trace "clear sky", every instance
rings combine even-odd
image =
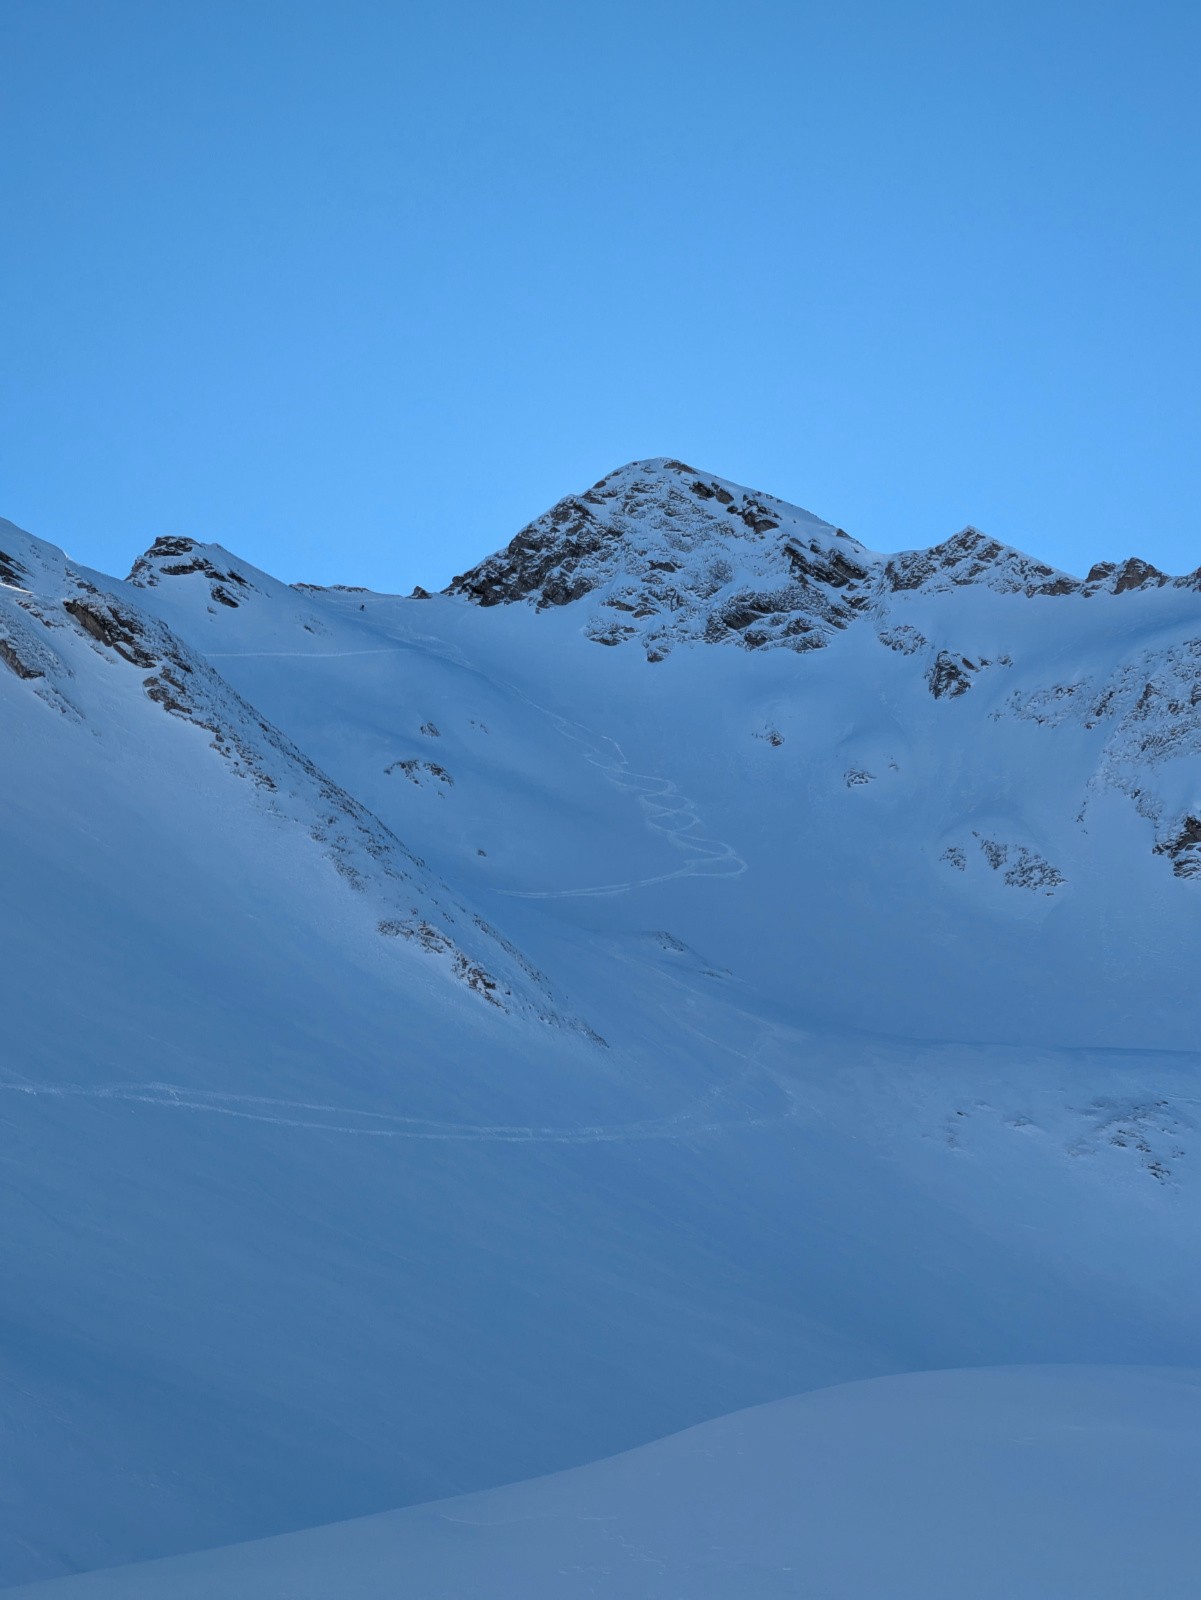
[[[1180,572],[1200,563],[1201,6],[1166,0],[823,0],[603,0],[423,0],[0,0],[0,512],[96,566],[121,571],[160,532],[213,538],[286,578],[432,587],[504,541],[528,518],[627,459],[666,453],[796,501],[885,550],[937,541],[969,521],[1070,569],[1136,552]]]

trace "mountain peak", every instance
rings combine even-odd
[[[230,609],[237,609],[245,593],[257,587],[249,573],[254,571],[219,545],[202,543],[189,537],[160,535],[149,549],[134,562],[126,581],[138,588],[156,588],[164,577],[178,577],[198,574],[207,582],[211,599]]]
[[[870,554],[843,532],[802,509],[667,457],[629,463],[604,477],[582,494],[566,497],[516,535],[505,548],[451,582],[446,592],[486,606],[526,600],[540,609],[564,606],[591,595],[595,612],[585,631],[597,642],[615,645],[638,635],[652,660],[659,660],[677,639],[738,636],[748,643],[787,642],[799,649],[812,648],[830,627],[844,626],[870,569]]]
[[[948,539],[927,549],[902,552],[886,559],[883,570],[886,586],[893,591],[921,589],[931,592],[978,583],[1002,593],[1061,595],[1077,591],[1079,580],[994,539],[970,524]]]
[[[997,540],[972,524],[932,547],[879,556],[829,522],[762,491],[752,490],[668,456],[628,462],[580,494],[567,496],[517,534],[506,547],[452,580],[445,592],[486,607],[522,601],[542,610],[590,599],[585,634],[602,645],[641,642],[650,661],[660,661],[676,641],[738,642],[746,647],[783,646],[800,652],[819,647],[868,608],[888,607],[890,597],[910,590],[932,595],[970,586],[1024,597],[1111,594],[1166,586],[1201,588],[1201,573],[1174,580],[1140,559],[1095,564],[1084,581]]]

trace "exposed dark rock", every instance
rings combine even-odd
[[[1040,855],[1024,846],[1019,846],[1016,851],[1016,859],[1004,874],[1004,882],[1009,886],[1048,893],[1066,881],[1063,874]]]
[[[1161,841],[1154,846],[1154,853],[1169,858],[1172,862],[1175,875],[1187,879],[1201,877],[1201,819],[1187,814],[1171,838]]]
[[[386,775],[398,771],[416,785],[422,786],[424,774],[447,786],[453,786],[453,777],[439,764],[414,758],[405,758],[394,762],[384,769]]]
[[[766,616],[777,615],[785,609],[785,602],[780,595],[744,594],[730,598],[716,614],[727,629],[742,630]]]
[[[187,537],[163,536],[156,539],[150,548],[135,563],[130,574],[131,582],[142,567],[155,559],[192,556],[196,548],[195,541]]]
[[[407,920],[385,919],[378,922],[378,932],[387,937],[402,937],[415,942],[422,949],[430,953],[449,954],[455,976],[474,992],[500,1009],[504,1009],[498,980],[481,965],[455,946],[448,936],[425,919],[415,917]]]
[[[147,696],[172,714],[190,718],[193,710],[184,685],[179,676],[168,667],[163,667],[158,674],[146,679],[143,686]]]
[[[1090,596],[1100,592],[1119,594],[1135,590],[1161,587],[1174,581],[1177,586],[1189,587],[1189,578],[1172,580],[1153,565],[1138,558],[1132,557],[1120,563],[1109,561],[1095,563],[1089,570],[1084,582],[1083,592]]]
[[[146,649],[142,640],[142,630],[136,619],[122,612],[115,601],[87,601],[70,599],[64,602],[64,609],[96,641],[112,649],[133,665],[146,668],[156,665],[155,656]]]
[[[44,677],[43,671],[22,659],[13,643],[0,635],[0,660],[21,679],[28,680]]]
[[[1006,860],[1008,855],[1008,845],[991,839],[981,838],[980,843],[981,849],[993,870],[999,870]]]
[[[613,623],[606,625],[592,625],[586,631],[587,637],[594,642],[608,646],[617,646],[629,638],[634,636],[637,630],[631,626],[618,623]]]
[[[600,521],[581,497],[564,498],[543,517],[520,532],[505,549],[470,572],[454,578],[447,592],[463,595],[484,606],[533,599],[539,608],[569,604],[586,594],[593,585],[590,576],[576,571],[580,563],[603,548],[616,532]]]
[[[736,513],[752,532],[760,534],[776,529],[781,524],[768,513],[768,509],[756,500],[749,498],[741,507],[728,506],[727,510]]]
[[[22,579],[26,577],[25,569],[12,557],[0,550],[0,582],[16,587],[23,587]]]
[[[833,550],[826,551],[814,546],[807,550],[787,541],[781,547],[795,577],[840,588],[867,581],[869,574],[865,567],[845,556],[841,551]]]
[[[984,583],[1000,592],[1052,595],[1075,593],[1081,585],[1075,579],[990,538],[975,529],[969,527],[940,544],[923,551],[904,552],[888,559],[884,567],[885,584],[895,592],[931,587],[936,588]]]
[[[982,852],[993,871],[999,871],[1004,867],[1003,881],[1007,886],[1050,894],[1057,887],[1066,881],[1062,873],[1037,852],[1024,845],[1010,846],[1004,842],[976,835]],[[966,855],[960,847],[950,847],[942,857],[960,870],[966,870]]]
[[[935,698],[949,697],[954,698],[966,693],[971,687],[971,672],[976,669],[966,658],[953,656],[945,650],[940,650],[927,675],[927,681],[930,691]]]
[[[1169,581],[1166,574],[1145,561],[1132,557],[1123,562],[1116,572],[1113,593],[1118,594],[1131,590],[1152,587],[1161,587]]]
[[[912,625],[901,624],[891,628],[880,630],[877,636],[888,648],[905,655],[912,655],[924,648],[928,642],[923,634]]]
[[[207,553],[205,548],[189,538],[165,536],[156,540],[149,550],[134,563],[128,581],[136,587],[155,588],[163,577],[189,576],[198,573],[210,579],[210,594],[212,599],[227,608],[236,609],[240,603],[233,593],[235,589],[249,589],[253,587],[243,575],[231,566],[218,566]],[[295,585],[299,589],[310,589],[315,586]]]

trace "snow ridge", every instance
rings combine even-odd
[[[278,819],[307,832],[349,888],[372,906],[378,934],[439,958],[453,978],[490,1005],[589,1032],[559,1011],[544,975],[478,913],[470,911],[382,821],[319,768],[303,751],[248,703],[200,656],[159,619],[135,606],[129,593],[103,587],[51,548],[4,523],[3,569],[15,580],[0,588],[0,659],[41,701],[83,725],[90,721],[80,689],[86,650],[119,672],[126,699],[135,699],[138,688],[148,704],[209,734],[211,748],[250,789],[256,803]],[[242,591],[252,586],[230,559],[219,569],[189,541],[159,540],[156,554],[168,562],[163,575],[202,572],[215,590],[228,583]],[[134,567],[144,587],[159,581],[154,564],[147,558]]]
[[[485,606],[525,601],[540,609],[590,601],[585,634],[601,645],[637,644],[652,662],[662,660],[674,644],[688,639],[761,648],[816,649],[864,614],[879,614],[897,593],[939,594],[970,585],[1024,597],[1111,594],[1169,586],[1201,589],[1201,570],[1174,580],[1137,558],[1095,565],[1083,581],[1002,544],[970,526],[935,547],[885,556],[870,551],[847,534],[798,507],[667,458],[657,458],[621,467],[581,494],[566,497],[520,532],[505,548],[453,580],[445,592]]]

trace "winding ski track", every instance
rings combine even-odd
[[[224,1116],[281,1127],[322,1133],[373,1138],[448,1142],[573,1145],[662,1140],[677,1141],[780,1121],[776,1116],[713,1117],[714,1107],[737,1083],[713,1085],[691,1108],[665,1117],[621,1123],[561,1127],[519,1124],[468,1124],[255,1095],[209,1090],[163,1082],[87,1084],[48,1084],[10,1079],[0,1083],[0,1090],[40,1099],[128,1102],[184,1112]]]
[[[672,848],[685,854],[686,859],[673,870],[606,884],[544,889],[499,889],[494,892],[513,898],[545,900],[613,896],[657,884],[690,877],[735,877],[746,871],[747,863],[730,843],[707,837],[697,805],[667,776],[635,771],[618,741],[541,704],[518,685],[503,677],[486,677],[489,685],[507,690],[513,697],[546,719],[562,738],[581,747],[585,761],[597,768],[612,786],[636,797],[648,829],[664,837]],[[408,640],[387,646],[341,651],[287,651],[283,650],[210,652],[207,660],[278,658],[313,662],[416,652],[432,655],[474,675],[485,676],[453,646],[427,635],[413,634]]]

